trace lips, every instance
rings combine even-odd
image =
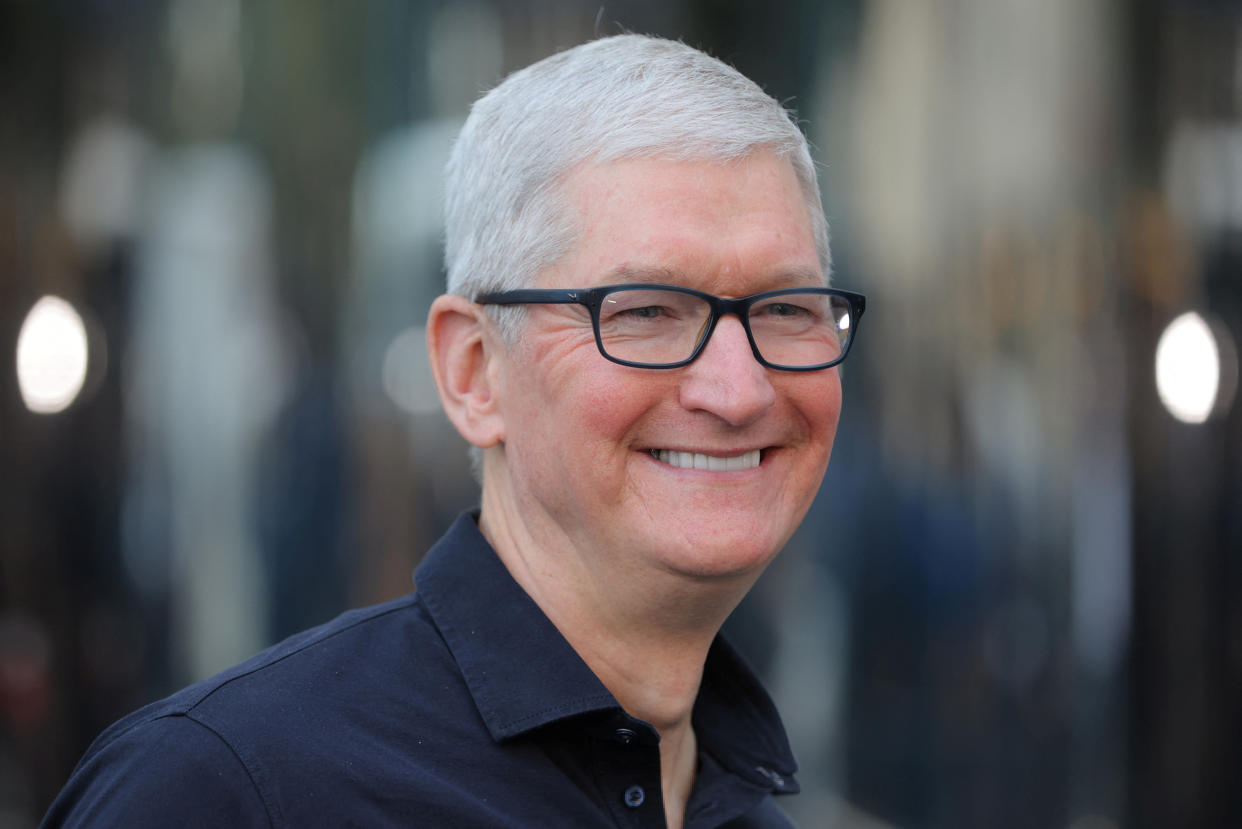
[[[652,449],[651,454],[658,460],[676,468],[712,471],[741,471],[757,467],[761,459],[761,451],[757,449],[733,456],[725,457],[693,452],[686,452],[664,449]]]

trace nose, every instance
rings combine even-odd
[[[741,322],[733,315],[721,318],[703,351],[695,361],[685,368],[679,387],[679,401],[686,410],[710,412],[734,426],[745,425],[761,417],[775,402],[776,395],[766,369],[756,360]]]

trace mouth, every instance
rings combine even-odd
[[[715,471],[739,471],[752,469],[759,466],[761,459],[761,450],[755,449],[738,455],[725,457],[693,452],[687,452],[665,449],[653,449],[649,451],[656,460],[676,468]]]

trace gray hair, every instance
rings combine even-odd
[[[448,292],[465,296],[530,286],[539,272],[569,252],[578,233],[560,187],[569,173],[579,165],[642,158],[730,162],[765,148],[790,161],[805,197],[825,281],[831,272],[828,232],[815,169],[806,139],[789,113],[760,87],[724,63],[682,43],[640,35],[626,34],[589,42],[547,58],[512,74],[474,104],[453,149],[446,169],[445,246]],[[512,342],[519,308],[492,308],[502,329]]]

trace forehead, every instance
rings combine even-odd
[[[808,207],[791,163],[767,151],[729,162],[638,159],[586,166],[574,171],[565,182],[566,199],[577,228],[576,243],[568,256],[547,274],[544,284],[563,284],[572,275],[575,287],[619,281],[618,275],[649,273],[668,274],[668,281],[734,295],[792,284],[823,284]]]

